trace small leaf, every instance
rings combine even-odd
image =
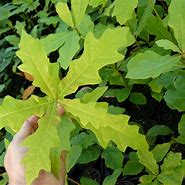
[[[2,92],[4,90],[5,86],[5,84],[0,84],[0,92]]]
[[[161,172],[158,176],[159,181],[164,184],[173,185],[181,185],[183,180],[184,175],[184,171],[181,160],[181,155],[180,153],[176,153],[170,152],[164,160],[164,161],[161,167]]]
[[[103,185],[115,185],[117,180],[117,179],[121,173],[122,169],[115,169],[112,175],[107,176],[104,180],[103,183]]]
[[[133,15],[134,10],[137,6],[138,2],[138,0],[131,0],[127,1],[123,0],[115,0],[114,4],[114,8],[113,11],[112,16],[116,16],[117,21],[122,25],[126,23],[128,20],[132,18],[132,13]]]
[[[56,8],[56,10],[60,18],[67,24],[72,27],[74,27],[73,21],[71,13],[67,4],[62,2],[58,2],[60,3],[57,3]]]
[[[170,152],[164,160],[162,167],[161,165],[161,170],[164,171],[172,170],[176,167],[181,165],[181,155],[180,153],[176,153]]]
[[[93,161],[97,160],[100,155],[102,150],[100,146],[98,145],[93,145],[89,147],[85,150],[83,150],[79,158],[77,163],[80,164],[86,164]]]
[[[85,12],[89,2],[89,0],[72,0],[71,3],[72,11],[74,19],[75,25],[76,26],[78,26],[81,22],[85,14]]]
[[[132,160],[128,161],[125,165],[123,170],[123,174],[124,176],[129,175],[136,175],[142,171],[144,167],[141,163],[138,162],[140,161],[135,161]]]
[[[154,126],[148,130],[148,131],[146,135],[148,137],[155,137],[159,135],[168,135],[173,133],[173,132],[168,126],[162,125],[156,125]]]
[[[81,177],[80,180],[80,184],[83,185],[98,185],[100,184],[96,181],[87,177]]]
[[[91,132],[87,134],[88,133],[81,132],[83,133],[81,133],[75,137],[74,136],[71,140],[72,145],[79,145],[83,148],[81,149],[86,149],[90,146],[96,144],[97,142],[95,135]]]
[[[133,103],[137,105],[143,105],[147,103],[147,100],[145,96],[141,93],[131,93],[129,97],[129,100]]]
[[[159,162],[162,161],[162,160],[165,156],[169,150],[171,145],[170,143],[164,143],[162,144],[157,144],[153,150],[152,150],[154,157],[158,163]]]
[[[175,52],[181,53],[181,52],[177,45],[176,45],[172,42],[168,40],[167,40],[163,39],[165,40],[160,40],[156,41],[156,43],[159,47],[163,47],[165,49],[169,49]]]
[[[97,87],[96,89],[89,93],[87,93],[81,98],[81,102],[86,103],[95,101],[93,102],[95,102],[103,95],[108,88],[109,87],[104,86],[106,87]]]
[[[123,114],[125,111],[125,109],[120,107],[117,107],[112,105],[108,107],[108,112],[111,114],[116,114],[114,115]]]
[[[103,151],[102,156],[102,158],[104,158],[106,166],[109,168],[113,169],[122,168],[123,164],[123,160],[124,158],[122,152],[115,147],[113,146],[111,147],[109,147]]]
[[[118,102],[122,102],[126,100],[128,97],[130,93],[130,90],[128,88],[124,88],[122,89],[110,89],[103,95],[106,97],[112,96],[117,98]]]
[[[137,79],[142,79],[151,78],[149,77],[155,78],[159,76],[161,74],[170,71],[172,71],[179,68],[178,65],[179,62],[181,58],[180,56],[169,56],[171,55],[162,56],[150,50],[148,50],[143,53],[140,53],[135,56],[129,61],[127,66],[128,70],[128,72],[126,76],[126,78]]]
[[[183,114],[179,123],[178,124],[178,130],[180,135],[178,136],[176,140],[178,143],[185,144],[185,114]]]
[[[170,89],[168,90],[167,91],[164,96],[164,98],[168,106],[172,109],[177,109],[179,111],[184,111],[185,109],[185,90],[183,89],[176,90]]]

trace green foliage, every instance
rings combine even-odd
[[[144,185],[181,185],[185,174],[185,163],[183,157],[183,149],[185,142],[184,115],[178,112],[185,112],[185,74],[184,70],[185,50],[185,15],[184,11],[185,1],[181,0],[168,0],[164,1],[148,0],[68,0],[24,1],[12,0],[0,2],[0,130],[0,166],[2,166],[7,146],[13,136],[20,128],[25,120],[32,115],[36,115],[40,117],[38,130],[21,144],[29,148],[23,160],[26,172],[27,185],[31,183],[38,175],[41,169],[51,171],[58,179],[60,170],[60,155],[62,150],[66,150],[66,170],[69,175],[73,174],[73,168],[93,165],[100,161],[106,168],[104,174],[108,175],[100,180],[82,173],[77,181],[84,185],[96,185],[100,184],[107,185],[119,184],[123,180],[136,179],[140,178],[140,183]],[[28,87],[32,83],[36,90],[30,93],[25,100],[20,100]],[[65,115],[59,116],[56,109],[59,103],[65,108]],[[8,180],[6,173],[2,173],[0,184],[6,184]],[[33,78],[33,82],[27,82],[23,77],[29,75]]]
[[[127,66],[128,68],[127,78],[136,79],[142,79],[151,78],[149,77],[155,78],[162,74],[163,73],[174,70],[179,68],[180,56],[169,56],[171,55],[161,56],[161,55],[150,50],[148,50],[143,53],[140,53],[138,54],[130,60]],[[142,74],[141,72],[142,70]]]

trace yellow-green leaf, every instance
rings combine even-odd
[[[21,100],[15,99],[9,96],[6,96],[4,100],[2,105],[0,107],[0,128],[2,128],[6,126],[10,127],[15,132],[19,130],[25,120],[32,115],[41,116],[45,113],[46,109],[46,106],[54,102],[53,101],[46,98],[40,98],[35,96],[31,96],[29,99],[22,101],[24,100]]]
[[[129,28],[125,27],[123,28],[119,28],[111,30],[112,29],[107,29],[104,33],[100,39],[96,39],[93,35],[92,33],[89,33],[85,39],[84,47],[84,51],[81,57],[80,58],[73,61],[70,66],[67,76],[61,81],[60,88],[61,94],[60,92],[60,97],[63,97],[76,91],[79,85],[80,86],[86,84],[96,84],[100,82],[101,80],[98,73],[98,70],[104,66],[110,64],[117,62],[125,57],[122,54],[118,53],[118,49],[122,47],[124,48],[130,45],[134,42],[134,39],[131,34]],[[114,38],[115,39],[110,39],[110,38]]]
[[[60,3],[57,3],[56,8],[56,10],[60,18],[67,24],[72,27],[74,27],[72,16],[72,15],[67,4],[62,2],[58,2]]]
[[[131,19],[135,8],[137,7],[138,1],[139,0],[115,0],[114,4],[115,4],[113,11],[112,16],[116,16],[117,21],[122,25],[126,23],[129,19]]]
[[[109,142],[113,141],[121,151],[125,151],[128,146],[138,151],[138,155],[140,162],[146,166],[152,173],[157,174],[158,172],[158,167],[152,153],[148,151],[148,145],[146,141],[145,136],[138,133],[139,126],[134,125],[128,125],[129,116],[125,115],[113,115],[108,113],[106,109],[95,102],[91,102],[86,104],[81,103],[78,99],[71,100],[65,99],[61,101],[64,108],[66,112],[70,113],[77,119],[79,119],[81,127],[92,130],[95,134],[99,142],[102,147],[106,148]]]
[[[56,124],[59,123],[60,119],[59,115],[57,113],[56,105],[57,103],[55,102],[49,105],[48,105],[46,114],[41,118],[38,120],[39,127],[35,133],[29,137],[24,141],[23,140],[23,145],[29,148],[29,150],[26,154],[23,160],[23,163],[25,167],[25,171],[27,184],[31,184],[32,181],[39,175],[39,171],[42,169],[49,171],[51,170],[50,154],[50,150],[52,147],[56,147],[60,145],[60,140],[58,136],[56,128]]]
[[[23,64],[19,66],[19,69],[30,74],[34,77],[34,80],[33,85],[41,88],[41,90],[49,96],[54,98],[57,97],[59,80],[58,73],[59,68],[58,63],[50,63],[45,51],[41,43],[38,39],[33,38],[25,32],[22,32],[21,41],[19,45],[20,50],[16,53],[18,57],[22,60]]]

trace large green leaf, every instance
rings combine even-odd
[[[185,6],[185,1],[183,0],[171,0],[171,3],[169,9],[169,20],[168,25],[173,29],[174,33],[174,35],[180,48],[183,51],[181,52],[185,52],[185,21],[184,23],[185,15],[185,10],[184,12]]]
[[[143,53],[140,53],[133,57],[129,62],[127,66],[128,70],[128,72],[126,76],[127,78],[136,79],[142,79],[151,78],[149,77],[155,78],[159,76],[160,74],[177,69],[178,68],[179,68],[178,64],[181,58],[179,55],[175,56],[172,56],[168,55],[162,56],[150,50],[148,50]]]
[[[9,96],[6,96],[3,102],[3,103],[0,107],[0,128],[7,126],[11,128],[15,132],[19,130],[25,120],[32,115],[36,115],[40,117],[41,116],[45,113],[47,105],[49,105],[53,103],[53,100],[50,100],[46,98],[40,98],[35,96],[31,96],[29,99],[24,101],[15,99]],[[15,118],[16,116],[16,120]]]
[[[77,33],[76,31],[68,31],[66,32],[51,34],[44,38],[40,40],[47,54],[47,55],[51,52],[56,50],[59,49],[59,58],[58,60],[62,68],[67,69],[72,59],[76,53],[79,49],[79,43],[80,38]]]
[[[138,133],[138,126],[132,126],[128,125],[128,121],[129,117],[126,115],[114,115],[107,113],[107,109],[100,107],[99,103],[91,102],[86,104],[80,103],[80,100],[76,99],[73,100],[65,99],[61,101],[64,107],[65,111],[72,114],[75,118],[80,120],[80,124],[82,128],[90,129],[94,132],[98,140],[102,147],[106,148],[109,142],[112,141],[116,144],[121,151],[125,151],[128,146],[134,149],[138,150],[138,155],[141,163],[145,165],[152,173],[157,174],[158,172],[158,166],[157,166],[152,153],[148,151],[148,145],[146,141],[144,136]]]
[[[31,184],[32,181],[39,175],[39,171],[42,169],[49,171],[51,170],[50,153],[50,149],[59,145],[60,145],[60,140],[58,136],[56,128],[56,124],[59,123],[60,119],[59,115],[57,113],[56,105],[57,103],[55,102],[49,105],[48,105],[46,114],[38,121],[39,127],[35,133],[23,141],[23,145],[29,148],[29,150],[26,154],[23,160],[23,164],[25,165],[25,169],[26,175],[27,184]]]
[[[58,63],[50,63],[45,51],[41,43],[38,39],[34,39],[29,35],[25,32],[22,32],[21,41],[19,45],[20,49],[17,53],[17,56],[19,56],[23,63],[19,68],[21,70],[30,74],[34,77],[34,80],[33,85],[41,88],[41,90],[49,96],[55,98],[58,92],[58,87],[59,81],[58,72],[59,68]]]
[[[134,40],[128,28],[124,27],[125,28],[119,28],[111,30],[112,29],[107,29],[104,33],[102,37],[100,39],[96,39],[92,34],[93,33],[89,33],[85,40],[84,47],[84,51],[82,55],[79,59],[74,60],[71,64],[69,69],[68,74],[61,82],[60,86],[61,94],[60,92],[60,97],[64,97],[65,95],[70,94],[76,91],[78,87],[79,86],[87,84],[96,84],[100,82],[101,80],[98,73],[98,70],[104,66],[110,64],[114,63],[122,59],[123,59],[123,55],[119,53],[118,54],[118,49],[122,47],[126,47],[130,45],[134,42]],[[114,38],[115,39],[110,39],[110,38]]]
[[[129,19],[131,19],[135,8],[137,7],[138,1],[139,0],[115,0],[114,5],[115,3],[112,15],[115,16],[116,16],[117,21],[122,25],[126,23]]]

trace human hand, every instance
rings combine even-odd
[[[27,148],[23,147],[20,145],[23,140],[27,137],[35,132],[38,127],[37,120],[38,122],[39,118],[35,116],[33,116],[26,120],[20,130],[14,137],[12,141],[9,145],[6,153],[4,162],[5,168],[9,177],[9,185],[26,185],[26,181],[25,174],[24,166],[21,163],[22,160],[24,156],[27,151]],[[32,184],[33,185],[64,185],[65,177],[65,165],[63,165],[61,170],[61,178],[60,180],[56,179],[52,173],[47,172],[43,170],[41,170],[37,179],[36,178]],[[58,111],[59,115],[63,115],[64,111],[62,107],[58,105]],[[62,164],[65,164],[65,153],[63,152],[61,156],[61,160]]]

